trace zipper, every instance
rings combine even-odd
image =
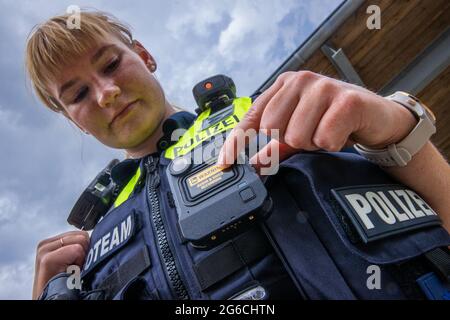
[[[147,194],[150,206],[152,224],[157,240],[158,252],[161,258],[164,263],[165,271],[168,277],[171,287],[175,293],[177,299],[184,300],[189,300],[189,295],[178,271],[173,253],[172,252],[169,245],[169,241],[161,214],[161,208],[157,190],[160,183],[160,177],[157,169],[159,158],[154,158],[153,156],[149,156],[145,163],[147,174]]]

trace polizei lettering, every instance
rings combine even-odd
[[[209,127],[202,131],[196,133],[190,137],[187,136],[182,138],[179,143],[176,144],[173,149],[175,157],[186,154],[188,152],[204,141],[222,132],[234,127],[239,121],[239,118],[234,114],[221,121]]]
[[[91,241],[91,247],[88,253],[85,264],[84,268],[84,272],[87,272],[87,270],[105,257],[112,253],[117,249],[123,245],[132,236],[134,227],[134,217],[131,213],[130,215],[118,224],[112,228],[112,230],[95,237],[93,244]]]
[[[333,189],[332,193],[351,220],[364,242],[368,242],[393,235],[419,228],[432,225],[440,224],[440,221],[433,209],[415,192],[402,186],[396,185],[378,185],[374,186],[363,186]]]

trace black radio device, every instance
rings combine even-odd
[[[226,132],[222,132],[204,141],[189,152],[173,158],[168,167],[166,173],[177,210],[179,226],[182,236],[198,249],[208,249],[232,238],[268,216],[271,209],[271,201],[267,194],[266,188],[254,169],[248,162],[247,157],[240,157],[237,163],[226,169],[219,168],[216,164],[217,157],[225,138]],[[185,133],[194,136],[222,121],[226,122],[228,118],[233,117],[233,101],[236,97],[236,89],[232,79],[223,75],[216,75],[200,82],[193,88],[193,94],[198,106],[197,112],[199,115],[192,128]],[[201,125],[197,124],[199,117],[202,121]]]
[[[111,178],[111,170],[120,160],[114,159],[96,176],[82,193],[72,209],[67,219],[68,223],[79,229],[88,231],[94,228],[101,216],[103,216],[108,211],[116,197],[118,192],[117,186],[116,185]]]

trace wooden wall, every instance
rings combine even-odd
[[[328,41],[335,49],[342,48],[367,88],[376,92],[389,82],[401,71],[423,50],[450,26],[450,0],[381,0],[375,1],[369,0],[357,9],[333,35]],[[433,111],[437,117],[438,132],[433,136],[432,140],[445,155],[450,159],[450,67],[444,71],[418,95]],[[319,48],[300,68],[310,70],[332,77],[339,78],[338,73]],[[369,16],[366,12],[367,7],[372,4],[377,4],[381,9],[381,30],[369,30],[365,24]]]

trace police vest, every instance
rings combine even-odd
[[[182,138],[163,155],[155,153],[138,160],[125,160],[113,169],[113,178],[126,181],[114,205],[95,227],[91,235],[90,247],[82,272],[84,291],[101,290],[107,299],[272,299],[293,298],[328,299],[397,299],[429,297],[421,288],[427,286],[427,281],[436,281],[436,277],[448,276],[440,261],[449,261],[445,247],[450,244],[450,236],[441,226],[437,215],[418,194],[395,181],[380,169],[358,155],[350,153],[307,152],[294,155],[280,164],[280,172],[267,180],[267,188],[273,200],[273,211],[266,221],[233,239],[207,251],[198,250],[183,239],[177,225],[177,214],[165,172],[172,156],[187,153],[214,132],[203,132],[193,139]],[[226,131],[240,120],[251,105],[250,98],[238,98],[234,104],[235,112],[211,130]],[[200,117],[193,126],[202,122]]]

